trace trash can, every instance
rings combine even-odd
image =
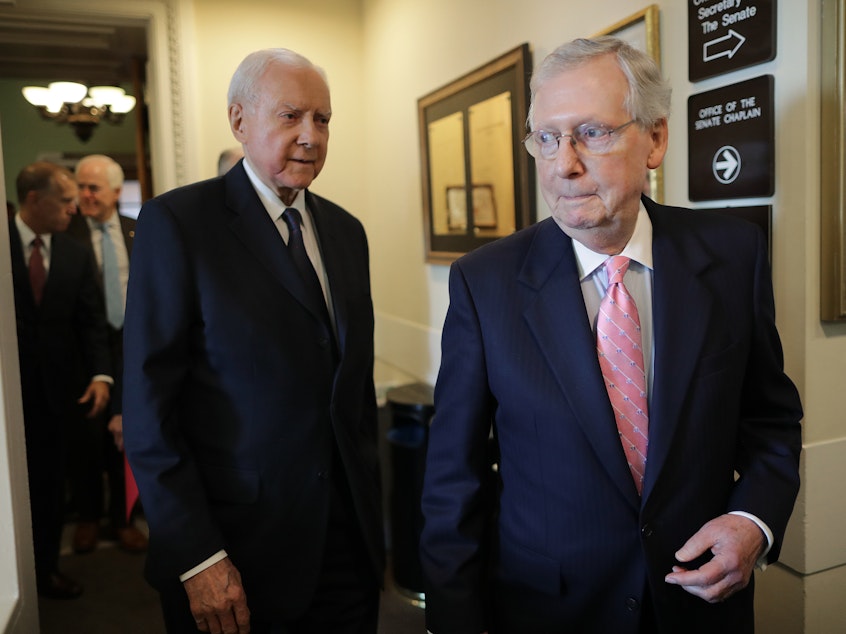
[[[423,383],[413,383],[388,390],[386,397],[392,417],[387,437],[389,443],[392,469],[390,500],[391,551],[393,579],[398,592],[416,605],[425,606],[423,578],[418,552],[423,520],[421,506],[421,501],[430,421],[434,413],[433,387]]]

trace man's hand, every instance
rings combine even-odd
[[[122,414],[117,414],[112,416],[107,425],[108,431],[112,434],[115,445],[119,451],[123,451],[124,447],[122,431]]]
[[[756,562],[766,543],[764,534],[754,522],[742,516],[726,514],[708,522],[676,552],[675,557],[680,563],[689,562],[710,550],[713,555],[711,560],[696,570],[688,570],[681,566],[673,566],[672,572],[665,577],[666,583],[682,586],[686,591],[712,604],[725,600],[748,584]]]
[[[184,581],[183,585],[188,595],[191,611],[199,630],[213,634],[248,634],[250,630],[250,614],[242,584],[240,574],[229,558],[227,557],[192,577]]]
[[[91,403],[91,407],[86,415],[87,418],[93,418],[103,412],[109,401],[110,395],[110,385],[103,381],[96,380],[91,382],[84,393],[78,400],[79,404]]]

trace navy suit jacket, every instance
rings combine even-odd
[[[123,334],[121,329],[116,331],[107,321],[106,323],[109,334],[108,339],[114,374],[114,384],[112,389],[108,412],[113,415],[122,413]],[[89,225],[85,216],[78,214],[72,218],[66,233],[75,239],[88,249],[95,258]],[[131,256],[132,245],[134,237],[136,220],[119,214],[118,216],[127,252],[127,256]],[[98,269],[97,281],[102,297],[102,301],[105,308],[105,292],[102,271]]]
[[[314,220],[331,289],[337,327],[337,352],[319,309],[308,304],[302,282],[278,232],[261,203],[241,164],[224,176],[175,190],[145,203],[139,216],[132,259],[124,335],[125,369],[124,418],[125,446],[151,530],[147,577],[159,590],[183,592],[177,577],[223,548],[241,573],[251,614],[263,621],[292,618],[307,606],[316,585],[327,527],[332,468],[343,468],[375,573],[381,577],[384,561],[373,366],[373,320],[366,236],[359,221],[333,203],[307,192],[306,202]],[[333,461],[334,445],[342,460]]]
[[[490,631],[638,632],[639,603],[651,594],[662,632],[752,631],[752,584],[724,603],[711,605],[662,580],[676,562],[673,553],[706,522],[734,509],[750,512],[766,522],[777,538],[768,559],[776,559],[799,486],[798,466],[801,408],[795,387],[783,372],[782,352],[774,321],[774,306],[765,239],[754,225],[708,212],[665,207],[643,199],[653,225],[654,382],[650,402],[649,450],[642,499],[638,495],[625,460],[597,359],[594,334],[586,313],[572,242],[550,218],[457,260],[450,273],[450,306],[444,327],[442,364],[436,388],[423,500],[425,523],[420,549],[427,585],[427,624],[434,634]],[[492,427],[500,452],[498,477],[492,480],[484,449]],[[528,593],[536,603],[519,602]]]
[[[105,319],[101,296],[96,286],[96,266],[93,256],[67,236],[54,233],[51,239],[50,266],[40,305],[36,305],[29,280],[28,264],[25,260],[16,224],[13,219],[9,224],[10,246],[22,390],[25,409],[35,399],[45,398],[52,414],[65,426],[69,425],[69,416],[74,417],[83,411],[75,404],[95,375],[113,375],[107,347]]]

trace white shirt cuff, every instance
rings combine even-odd
[[[772,532],[766,524],[759,518],[753,514],[742,511],[732,511],[728,514],[738,515],[746,518],[752,521],[761,529],[765,536],[767,541],[767,545],[759,557],[756,563],[756,568],[762,571],[767,568],[767,556],[773,545],[774,541],[774,537]]]
[[[225,550],[221,550],[196,566],[179,576],[180,582],[183,582],[224,559],[228,556]]]

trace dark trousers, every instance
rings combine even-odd
[[[332,478],[333,484],[328,531],[317,589],[310,605],[304,614],[291,621],[276,623],[267,623],[251,620],[251,634],[376,634],[377,628],[380,588],[353,513],[351,498],[340,476]],[[198,630],[188,607],[187,594],[179,587],[180,592],[161,596],[165,623],[169,634],[196,634]],[[337,475],[341,469],[334,469]]]
[[[68,476],[71,493],[71,506],[77,511],[80,521],[98,522],[104,514],[104,500],[106,505],[106,513],[113,529],[121,528],[127,525],[125,510],[125,483],[123,455],[115,446],[112,434],[107,430],[108,416],[97,416],[93,419],[85,418],[71,436],[69,441]],[[107,487],[104,487],[104,474],[106,478]]]
[[[70,486],[72,507],[78,512],[79,521],[96,522],[104,515],[104,500],[107,514],[112,530],[127,526],[125,506],[125,477],[123,452],[118,450],[107,427],[111,414],[106,413],[93,419],[85,418],[69,437],[70,449],[68,461],[68,478]],[[122,371],[122,331],[108,327],[109,348],[116,382],[112,389],[110,407],[116,403],[120,411],[120,375]],[[108,487],[104,489],[104,473]]]

